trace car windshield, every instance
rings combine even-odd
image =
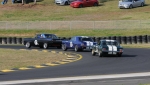
[[[132,2],[132,0],[122,0],[122,2]]]
[[[112,42],[108,41],[107,42],[103,42],[103,45],[113,45],[117,46],[120,45],[116,42]]]
[[[79,38],[80,41],[92,41],[93,43],[93,39],[91,38]]]

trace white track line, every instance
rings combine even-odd
[[[135,73],[121,74],[117,74],[103,75],[97,75],[87,76],[83,76],[69,77],[56,78],[52,78],[38,79],[23,80],[9,81],[0,81],[0,85],[4,85],[17,84],[32,83],[36,83],[49,82],[64,81],[69,81],[82,80],[86,80],[101,79],[109,79],[120,78],[135,77],[143,77],[150,76],[150,72],[146,72],[142,73]]]

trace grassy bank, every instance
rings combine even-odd
[[[41,64],[53,62],[62,60],[63,59],[67,58],[67,56],[66,55],[58,54],[58,53],[56,54],[48,52],[38,51],[21,50],[20,50],[4,49],[0,49],[0,55],[1,53],[0,60],[0,70],[7,69],[17,68],[22,67],[30,66],[33,65],[31,66],[37,65],[41,65]]]
[[[79,9],[77,8],[71,8],[69,5],[65,6],[60,6],[55,4],[54,1],[55,0],[41,0],[41,2],[38,2],[37,5],[33,5],[33,3],[31,3],[23,5],[20,3],[11,4],[11,1],[8,2],[8,4],[2,5],[0,5],[1,10],[0,11],[0,21],[64,21],[77,20],[90,21],[111,20],[146,20],[150,18],[150,12],[149,10],[150,0],[145,0],[147,6],[130,9],[119,9],[118,6],[118,0],[103,0],[107,2],[100,3],[100,6],[96,7],[87,7]]]
[[[1,37],[5,36],[5,37],[9,36],[9,37],[13,36],[14,38],[14,36],[19,37],[33,37],[36,35],[34,34],[41,33],[50,33],[55,34],[60,37],[70,37],[79,35],[84,36],[91,36],[98,37],[102,36],[100,37],[107,36],[128,36],[143,35],[149,35],[150,31],[150,29],[117,29],[101,30],[84,30],[80,29],[82,30],[0,30],[0,35]]]

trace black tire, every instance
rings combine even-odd
[[[79,8],[83,8],[83,5],[81,4],[80,3]]]
[[[43,46],[44,49],[48,49],[48,43],[44,43]]]
[[[92,56],[95,56],[96,54],[95,50],[93,48],[92,50]]]
[[[129,9],[132,9],[134,7],[131,5],[130,4]]]
[[[93,6],[98,6],[98,3],[94,3]]]
[[[78,52],[79,50],[78,46],[76,45],[74,49],[75,49],[75,52]]]
[[[144,5],[143,1],[141,4],[141,7],[145,6]]]
[[[62,50],[65,51],[67,50],[66,44],[62,44]]]
[[[65,5],[69,5],[69,4],[66,0]]]
[[[25,44],[26,48],[30,48],[31,46],[31,44],[32,43],[28,42]]]
[[[99,50],[98,55],[99,57],[103,57],[101,50],[100,52]]]
[[[121,57],[123,55],[121,54],[117,54],[118,57]]]

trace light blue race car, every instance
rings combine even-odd
[[[93,45],[96,45],[96,41],[95,43],[94,41],[91,37],[85,36],[75,36],[73,37],[69,40],[63,40],[62,43],[62,50],[66,51],[68,49],[74,49],[76,52],[86,50],[90,50],[91,52]]]

